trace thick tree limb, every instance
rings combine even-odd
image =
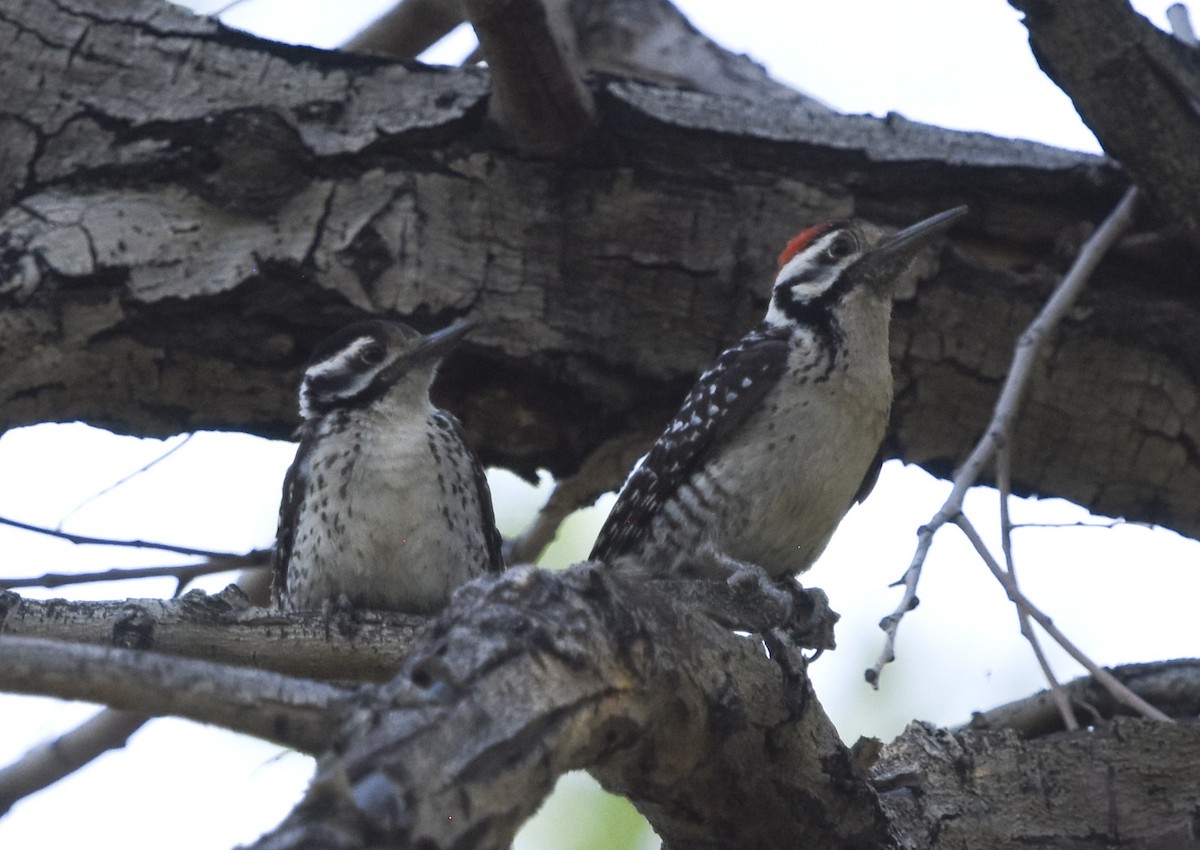
[[[0,635],[141,649],[275,671],[324,680],[382,680],[392,676],[410,646],[412,636],[428,619],[413,615],[365,611],[329,620],[319,614],[288,614],[252,607],[235,587],[212,597],[195,590],[175,600],[139,599],[108,603],[24,600],[12,592],[0,592]]]
[[[145,714],[171,714],[248,734],[311,753],[321,753],[328,745],[335,726],[333,705],[346,697],[347,690],[324,683],[190,659],[173,658],[151,653],[0,635],[0,690],[12,692],[98,702],[117,709]]]
[[[395,6],[345,43],[344,49],[380,53],[412,61],[466,19],[462,0],[401,0]]]
[[[1200,659],[1180,659],[1172,661],[1125,665],[1111,669],[1110,674],[1145,701],[1160,707],[1170,716],[1176,718],[1194,718],[1200,715]],[[1049,690],[976,714],[970,722],[969,729],[996,730],[1010,729],[1030,738],[1051,734],[1063,730],[1062,717]],[[1084,709],[1080,714],[1091,724],[1122,715],[1136,715],[1134,711],[1122,703],[1093,676],[1083,676],[1063,686],[1064,691],[1073,704]]]
[[[1200,99],[1200,53],[1155,27],[1133,9],[1127,0],[1088,0],[1065,5],[1034,0],[1010,0],[1010,4],[1024,12],[1032,50],[1044,72],[1066,93],[1107,152],[1122,163],[1136,183],[1164,210],[1165,216],[1187,233],[1194,246],[1200,246],[1200,165],[1194,152],[1200,149],[1200,118],[1191,102]]]
[[[489,114],[521,149],[543,154],[562,155],[573,149],[595,126],[595,105],[591,91],[584,83],[572,29],[563,13],[562,4],[551,0],[464,0],[465,9],[478,37],[492,81]]]
[[[46,0],[35,0],[0,14],[0,34],[14,55],[0,70],[9,97],[0,114],[8,155],[0,164],[0,225],[6,239],[0,267],[0,427],[70,418],[148,435],[217,426],[283,437],[294,425],[294,385],[306,353],[332,327],[371,311],[432,327],[468,312],[485,326],[441,374],[438,401],[459,413],[489,461],[532,476],[539,467],[565,477],[615,433],[659,429],[699,370],[760,317],[774,257],[791,232],[812,220],[855,212],[895,226],[965,200],[976,213],[896,309],[893,348],[898,390],[888,451],[944,475],[963,458],[982,428],[1013,341],[1067,262],[1051,247],[1111,207],[1125,183],[1109,162],[1028,144],[922,127],[895,117],[881,121],[609,81],[595,85],[599,132],[571,163],[517,157],[497,147],[484,128],[486,73],[475,69],[440,71],[260,42],[148,0],[114,0],[92,15]],[[1193,496],[1200,488],[1200,346],[1200,297],[1189,283],[1200,256],[1172,236],[1151,231],[1125,239],[1097,270],[1084,323],[1067,322],[1044,372],[1035,377],[1012,468],[1016,490],[1063,495],[1095,510],[1200,534]]]
[[[628,795],[671,847],[910,847],[926,850],[966,846],[1027,847],[1039,836],[1067,836],[1083,849],[1110,847],[1116,836],[1133,845],[1182,847],[1200,791],[1193,769],[1200,740],[1193,724],[1118,725],[1022,743],[1010,734],[937,731],[917,724],[884,751],[869,776],[883,798],[877,800],[825,718],[806,680],[803,658],[773,638],[768,659],[759,641],[731,633],[707,618],[677,588],[627,581],[602,566],[582,565],[560,575],[522,568],[468,585],[420,639],[400,672],[388,683],[360,688],[348,703],[339,688],[316,691],[302,680],[145,653],[0,637],[0,686],[180,713],[322,753],[317,777],[305,800],[258,848],[423,846],[507,847],[512,834],[565,770],[586,766],[610,789]],[[1193,661],[1113,672],[1137,690],[1150,686],[1171,710],[1189,716],[1197,704]],[[1011,708],[987,719],[995,726],[1023,715]],[[1099,694],[1073,682],[1073,694],[1085,701]]]
[[[802,659],[784,652],[768,660],[757,640],[738,637],[652,591],[626,584],[604,567],[581,565],[562,575],[521,567],[492,582],[469,584],[415,649],[400,675],[364,698],[345,726],[336,757],[324,759],[308,796],[280,828],[254,845],[260,849],[304,846],[315,839],[328,848],[380,846],[508,847],[517,827],[540,803],[562,772],[589,767],[608,787],[629,795],[670,847],[804,847],[893,846],[872,794],[851,775],[848,756],[810,691]]]

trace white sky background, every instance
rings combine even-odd
[[[733,49],[752,54],[780,78],[846,112],[899,112],[914,120],[1094,151],[1099,149],[1064,95],[1035,67],[1018,14],[1001,0],[845,0],[839,3],[772,0],[679,0],[695,25]],[[876,624],[899,600],[887,583],[899,577],[912,555],[917,527],[929,519],[949,489],[920,470],[891,463],[870,500],[852,512],[804,583],[824,588],[840,613],[839,647],[811,669],[819,696],[848,741],[862,734],[890,738],[912,717],[953,725],[971,713],[1040,690],[1044,684],[1001,591],[953,527],[939,534],[922,584],[921,605],[902,625],[898,661],[885,671],[882,691],[870,691],[861,677],[882,646]],[[280,483],[294,448],[238,435],[201,435],[149,473],[73,513],[75,506],[177,443],[119,438],[78,424],[17,430],[0,437],[0,515],[100,536],[152,539],[239,552],[268,544],[273,537]],[[168,842],[181,850],[225,850],[275,824],[299,796],[311,772],[311,761],[275,747],[175,720],[160,720],[136,735],[126,750],[107,755],[78,775],[22,803],[0,821],[0,848],[71,846],[157,848]],[[1200,655],[1200,635],[1194,627],[1194,601],[1200,597],[1199,544],[1166,531],[1128,527],[1032,529],[1017,532],[1017,560],[1025,592],[1097,661],[1107,665]],[[335,22],[318,0],[248,0],[227,14],[225,21],[283,40],[331,46],[343,40],[390,0],[341,0]],[[160,554],[78,547],[0,528],[0,576],[172,562]],[[13,760],[35,741],[67,729],[95,708],[27,698],[0,697],[0,763]],[[514,534],[538,497],[531,489],[502,474],[494,479],[503,531]],[[90,598],[171,594],[171,581],[85,586],[62,592],[28,591],[28,596]],[[1016,502],[1016,521],[1074,522],[1088,515],[1061,500]],[[996,540],[996,493],[979,489],[966,502],[971,517]],[[470,49],[471,34],[461,30],[437,58],[454,63]],[[1167,2],[1134,4],[1162,27]],[[581,532],[582,549],[554,556],[561,563],[585,556],[591,533]],[[1066,680],[1080,671],[1055,651],[1056,670]],[[578,522],[596,528],[608,502]],[[220,577],[200,585],[214,591],[225,583]]]

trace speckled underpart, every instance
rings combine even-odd
[[[444,606],[454,589],[474,577],[503,568],[484,471],[465,444],[457,419],[429,403],[428,391],[437,359],[420,360],[421,337],[374,328],[374,335],[351,337],[309,367],[301,393],[302,407],[310,413],[285,489],[272,594],[278,606],[288,610],[315,610],[344,596],[356,607],[430,613]]]

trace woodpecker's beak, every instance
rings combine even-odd
[[[891,266],[895,263],[899,267],[913,257],[922,249],[944,233],[960,218],[968,212],[967,206],[960,206],[943,212],[921,221],[885,238],[876,246],[871,255],[878,258],[886,265]]]
[[[453,350],[466,335],[476,327],[476,322],[465,320],[425,336],[406,359],[410,363],[432,359],[440,359]]]

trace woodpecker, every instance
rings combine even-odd
[[[357,607],[431,614],[444,606],[455,588],[480,574],[502,571],[501,539],[495,527],[490,493],[482,466],[466,445],[457,419],[430,403],[429,389],[442,358],[473,326],[464,322],[426,336],[401,323],[373,320],[351,325],[319,344],[304,373],[298,394],[302,423],[297,455],[285,478],[273,568],[272,603],[285,610],[315,610],[345,600]]]
[[[733,579],[747,569],[775,580],[805,571],[823,551],[842,516],[874,486],[893,395],[888,336],[895,285],[917,254],[967,211],[959,206],[889,236],[865,221],[831,221],[808,228],[792,239],[782,251],[766,317],[734,346],[723,352],[687,395],[678,413],[624,484],[591,552],[591,559],[635,565],[677,576]]]

